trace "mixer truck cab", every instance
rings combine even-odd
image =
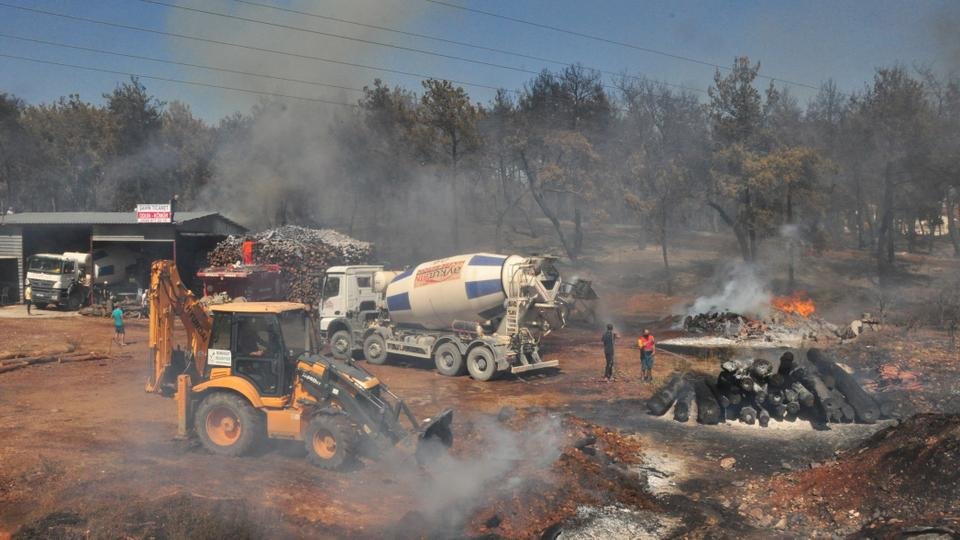
[[[539,354],[539,340],[553,330],[564,327],[567,306],[561,295],[560,277],[553,264],[554,258],[539,256],[531,257],[476,253],[429,261],[403,271],[387,271],[379,266],[333,266],[327,273],[320,305],[320,326],[335,356],[348,356],[360,351],[370,363],[383,364],[391,355],[432,360],[440,373],[449,377],[469,373],[476,380],[487,381],[506,371],[514,373],[557,366],[558,361],[544,361]]]

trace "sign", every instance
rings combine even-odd
[[[208,349],[208,356],[207,363],[212,366],[223,366],[230,367],[232,362],[232,355],[230,350],[212,349]]]
[[[460,260],[458,261],[447,262],[434,265],[418,270],[415,276],[415,280],[414,287],[418,287],[453,280],[459,279],[464,261]]]
[[[137,223],[171,223],[172,218],[171,205],[167,203],[165,204],[137,204],[136,209]]]

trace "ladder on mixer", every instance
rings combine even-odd
[[[505,328],[508,335],[512,336],[516,335],[519,331],[520,303],[520,299],[516,298],[511,298],[507,300],[505,320]]]

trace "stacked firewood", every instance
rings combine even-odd
[[[256,264],[276,264],[281,266],[284,285],[283,296],[292,301],[313,302],[320,296],[325,271],[331,266],[366,263],[371,256],[372,245],[330,229],[313,229],[297,226],[288,225],[261,232],[251,237],[230,236],[215,247],[209,254],[208,258],[210,266],[224,266],[242,260],[242,245],[245,240],[255,240],[253,257]]]
[[[729,420],[767,427],[771,419],[793,421],[800,417],[819,423],[836,422],[875,423],[882,415],[881,408],[873,398],[863,390],[856,380],[822,350],[809,349],[806,359],[798,358],[791,352],[784,352],[776,366],[765,359],[745,360],[732,360],[724,362],[714,385],[702,377],[695,378],[692,385],[698,409],[706,406],[706,418],[720,417],[718,421]],[[693,398],[684,386],[690,384],[678,375],[666,383],[647,403],[650,414],[663,415],[675,403],[675,420],[686,421]],[[698,411],[698,419],[703,423],[717,423],[703,421]]]

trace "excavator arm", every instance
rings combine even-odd
[[[156,260],[151,267],[151,283],[148,295],[150,315],[149,336],[149,345],[152,356],[153,370],[146,384],[146,392],[169,395],[174,390],[173,385],[176,381],[176,377],[188,369],[186,365],[174,366],[174,351],[173,330],[176,318],[179,318],[186,332],[196,374],[203,374],[206,362],[206,353],[211,331],[211,318],[190,290],[185,287],[180,278],[174,260]],[[177,373],[167,373],[175,368]]]

